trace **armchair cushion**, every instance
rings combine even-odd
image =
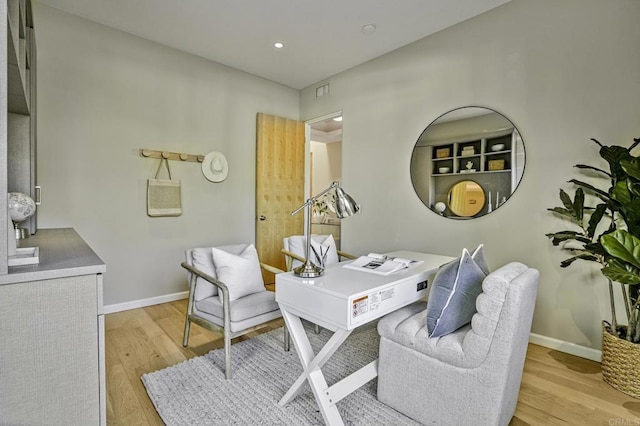
[[[327,235],[312,235],[311,240],[311,246],[319,254],[322,248],[322,253],[327,252],[327,255],[325,261],[325,266],[331,265],[339,262],[336,244],[332,234]],[[289,251],[301,257],[306,258],[306,238],[303,236],[293,236],[289,238]],[[294,259],[292,268],[302,265],[299,261]],[[316,263],[312,250],[310,259],[315,263]]]
[[[187,251],[187,253],[191,252],[191,259],[186,259],[188,263],[195,267],[197,269],[217,279],[211,248],[210,246],[205,248],[196,248],[190,251]],[[194,298],[195,301],[199,301],[218,294],[218,288],[202,278],[197,277]],[[235,244],[233,245],[220,246],[219,249],[236,254],[243,252],[246,248],[248,244]]]
[[[230,300],[232,301],[251,294],[259,292],[266,291],[262,277],[261,271],[256,249],[251,243],[240,254],[235,254],[216,248],[211,248],[217,278],[224,283],[228,287]],[[220,291],[218,295],[222,303],[222,294]]]
[[[488,267],[484,258],[483,248],[481,244],[471,256],[467,249],[463,249],[462,256],[454,261],[440,267],[433,282],[429,295],[426,312],[426,320],[427,330],[430,337],[438,337],[446,335],[470,323],[476,311],[476,299],[482,291],[482,283],[488,272]]]
[[[197,248],[192,251],[192,265],[197,269],[211,276],[216,277],[214,264],[211,252],[211,248]],[[208,297],[214,296],[218,294],[217,287],[202,278],[197,277],[194,298],[195,301],[200,301]]]
[[[275,292],[264,291],[251,294],[247,296],[234,300],[230,302],[230,322],[236,322],[243,321],[267,313],[278,310],[279,306],[275,300]],[[210,297],[195,303],[196,312],[201,312],[216,317],[220,319],[220,324],[222,324],[223,314],[223,306],[218,297]]]

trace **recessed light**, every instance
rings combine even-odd
[[[376,26],[373,24],[366,24],[361,28],[361,32],[366,35],[368,35],[373,34],[376,30]]]
[[[281,42],[275,42],[274,45],[275,48],[280,49],[284,47],[284,44]]]
[[[344,119],[342,118],[344,117],[341,116],[333,118],[334,121],[340,122]]]

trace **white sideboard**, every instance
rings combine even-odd
[[[72,228],[58,229],[39,229],[36,235],[21,241],[20,247],[39,246],[39,264],[9,267],[8,275],[0,275],[0,424],[27,424],[32,425],[55,424],[106,425],[106,399],[104,349],[103,277],[107,266]]]

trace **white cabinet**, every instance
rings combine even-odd
[[[104,357],[104,317],[102,297],[103,275],[107,268],[100,259],[72,229],[44,229],[25,241],[40,248],[40,265],[9,267],[9,274],[0,277],[0,424],[23,424],[36,425],[53,424],[102,425],[106,423],[106,411]]]

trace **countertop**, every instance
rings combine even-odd
[[[18,247],[39,247],[39,264],[16,266],[9,266],[7,275],[0,275],[0,285],[39,280],[102,273],[106,273],[106,265],[86,243],[73,228],[57,228],[53,229],[39,229],[36,234],[19,241]]]

